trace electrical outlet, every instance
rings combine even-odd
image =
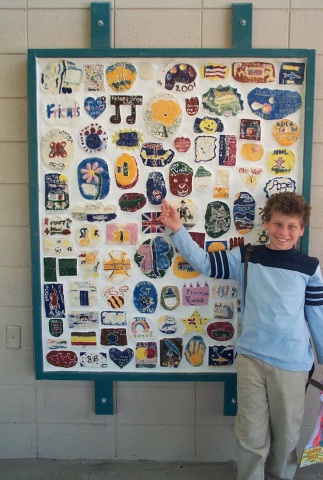
[[[6,348],[11,349],[20,349],[21,347],[21,327],[19,326],[7,325],[6,328]]]

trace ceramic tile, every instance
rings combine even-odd
[[[26,3],[25,0],[1,0],[0,10],[1,9],[9,8],[12,9],[24,9],[26,5],[24,4]]]
[[[71,9],[90,8],[90,2],[87,0],[69,0],[67,3],[66,0],[56,0],[44,2],[44,0],[26,0],[28,8],[31,9],[39,8],[40,9],[51,9],[55,8],[62,9]],[[113,8],[115,0],[109,0],[110,8]],[[96,3],[107,3],[107,0],[96,0],[95,4]]]
[[[6,173],[2,175],[1,184],[28,184],[29,179],[28,176],[28,146],[27,142],[0,142],[0,170]]]
[[[183,0],[179,1],[167,0],[136,0],[136,9],[164,9],[166,10],[176,8],[180,9],[201,8],[203,0]],[[134,4],[133,0],[115,0],[115,9],[129,9],[133,8]]]
[[[37,458],[37,429],[36,424],[24,423],[1,423],[0,450],[0,459],[15,458]]]
[[[27,103],[26,99],[12,98],[0,98],[0,142],[27,141]]]
[[[317,54],[323,54],[323,33],[321,28],[323,20],[323,9],[318,10],[310,9],[305,9],[301,10],[291,10],[290,31],[290,48],[297,48],[316,49]]]
[[[0,97],[25,97],[27,93],[27,68],[26,64],[27,60],[26,55],[0,55]]]
[[[322,136],[321,134],[323,126],[323,100],[319,99],[318,98],[315,102],[314,107],[314,126],[313,139],[314,143],[317,142],[321,142],[321,138]]]
[[[191,389],[180,389],[174,390],[171,386],[162,388],[148,388],[142,387],[136,388],[136,384],[131,388],[126,388],[118,389],[118,424],[133,424],[137,423],[146,424],[154,423],[158,417],[158,423],[163,424],[179,424],[184,425],[194,423],[195,399],[195,392]]]
[[[318,9],[322,8],[322,1],[320,0],[307,0],[305,5],[303,0],[291,0],[290,7],[293,9],[304,9],[305,6],[307,10],[308,9]]]
[[[32,385],[6,385],[6,388],[0,388],[0,402],[1,406],[0,413],[0,423],[32,423],[36,421],[35,387]]]
[[[224,398],[224,383],[220,382],[197,383],[196,392],[196,423],[199,424],[213,425],[216,429],[218,424],[227,425],[233,425],[236,417],[223,416]]]
[[[17,10],[5,9],[1,10],[0,21],[0,54],[11,54],[24,53],[26,49],[26,13],[22,10]]]
[[[313,145],[312,165],[311,180],[311,184],[317,186],[323,185],[323,170],[322,165],[323,151],[323,146],[321,143],[317,143]]]
[[[67,459],[81,459],[85,458],[94,460],[99,459],[110,460],[115,458],[115,444],[114,440],[115,430],[113,426],[102,425],[59,423],[52,424],[48,423],[38,425],[38,458]]]
[[[7,266],[14,267],[29,266],[31,265],[30,254],[30,232],[28,227],[10,227],[0,226],[0,241],[2,253],[0,257],[0,266]]]
[[[37,387],[37,418],[39,423],[47,423],[90,424],[107,424],[114,425],[116,417],[112,415],[103,416],[95,414],[94,403],[94,391],[92,382],[88,382],[87,386],[83,387],[75,386],[73,381],[66,385],[57,385],[56,381],[45,385],[41,384]],[[62,409],[62,401],[64,405]]]
[[[218,10],[206,9],[202,11],[202,48],[231,48],[232,44],[232,28],[231,24],[232,20],[232,13],[230,9],[220,9]]]
[[[321,228],[310,228],[310,233],[309,250],[309,254],[318,258],[320,262],[321,268],[322,270],[323,262],[323,244],[322,240],[323,234],[323,228],[319,227]],[[322,274],[323,276],[323,271]]]
[[[288,35],[289,29],[289,14],[288,10],[279,9],[275,10],[267,9],[269,10],[261,9],[256,9],[253,14],[253,23],[252,44],[253,48],[289,48],[289,43]]]
[[[6,342],[6,325],[15,325],[21,327],[21,348],[30,351],[33,347],[33,342],[32,307],[14,307],[10,306],[8,307],[0,306],[0,328],[1,332],[0,337],[0,349],[1,347],[5,348]]]
[[[227,0],[217,0],[215,3],[214,0],[203,0],[203,8],[232,8],[233,4]],[[270,5],[271,9],[280,8],[289,8],[289,0],[271,0]],[[253,2],[253,11],[256,9],[268,9],[268,0],[257,0]],[[236,4],[240,4],[247,3],[243,0],[238,0],[233,3]]]
[[[0,204],[2,208],[0,212],[0,226],[24,226],[29,225],[28,187],[25,185],[16,185],[2,184],[0,190]]]
[[[28,48],[90,48],[90,38],[91,18],[89,9],[67,10],[56,8],[58,9],[32,10],[28,11]],[[59,35],[56,34],[59,30]]]
[[[33,385],[35,382],[33,348],[26,347],[23,349],[10,349],[2,348],[0,351],[0,362],[1,366],[0,375],[0,385]],[[5,326],[1,327],[1,332],[5,335]]]
[[[194,460],[195,454],[195,426],[167,425],[158,425],[143,425],[117,426],[117,460],[136,460],[140,459],[144,460],[167,461],[190,461]]]
[[[323,186],[313,186],[311,190],[311,203],[312,207],[311,216],[311,221],[310,225],[312,229],[314,228],[318,228],[322,227],[322,213],[321,206],[323,203]]]
[[[115,14],[115,46],[118,48],[172,48],[175,46],[178,48],[191,48],[200,46],[200,11],[192,10],[167,10],[169,11],[148,9],[145,14],[140,10],[131,9],[133,10],[117,10]],[[186,28],[178,28],[179,22]],[[137,34],[140,30],[140,35]]]
[[[316,54],[315,65],[315,99],[322,99],[323,97],[323,55]]]
[[[235,433],[234,426],[217,426],[216,428],[213,426],[204,425],[197,427],[196,436],[197,451],[196,454],[198,461],[209,461],[216,462],[220,461],[223,462],[233,460],[235,459]]]
[[[2,267],[0,271],[0,305],[5,306],[31,306],[31,275],[30,268],[26,267]]]

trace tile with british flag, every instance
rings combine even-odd
[[[146,234],[157,233],[164,233],[165,231],[165,227],[161,222],[160,220],[161,212],[147,212],[142,214],[142,233]]]

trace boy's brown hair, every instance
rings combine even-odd
[[[294,192],[281,192],[273,195],[269,197],[264,208],[264,217],[266,221],[270,221],[271,217],[274,212],[278,212],[286,215],[293,216],[297,216],[301,219],[301,223],[302,227],[305,227],[309,220],[311,207],[308,204],[303,196]]]

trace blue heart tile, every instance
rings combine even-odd
[[[97,98],[96,99],[92,97],[87,97],[84,101],[84,107],[87,113],[94,119],[98,118],[105,110],[106,108],[106,97],[102,96]]]
[[[112,361],[121,368],[125,367],[132,360],[134,356],[134,351],[130,348],[126,348],[126,349],[122,351],[117,348],[112,348],[110,349],[109,354]]]

